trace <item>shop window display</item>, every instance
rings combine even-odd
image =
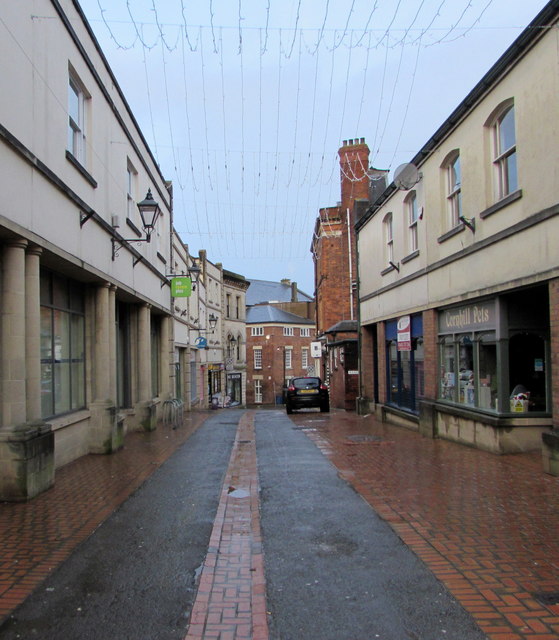
[[[464,405],[492,410],[496,410],[496,346],[494,342],[494,336],[479,334],[465,334],[454,336],[447,336],[440,342],[440,360],[441,366],[439,388],[439,398]],[[486,341],[493,339],[492,343]]]

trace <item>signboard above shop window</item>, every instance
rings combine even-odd
[[[190,297],[192,292],[192,284],[191,277],[176,277],[171,279],[171,294],[173,298],[182,297]]]
[[[439,313],[439,334],[458,333],[468,331],[494,330],[496,325],[496,313],[494,300],[488,300],[465,306],[450,308]]]

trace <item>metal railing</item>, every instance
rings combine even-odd
[[[164,426],[169,426],[175,429],[183,425],[184,407],[184,403],[181,399],[175,398],[164,400],[163,407],[162,420]]]

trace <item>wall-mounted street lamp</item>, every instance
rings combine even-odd
[[[133,243],[145,242],[149,243],[157,220],[161,212],[158,203],[154,200],[150,189],[148,189],[145,199],[137,204],[146,236],[145,238],[121,239],[112,238],[112,260],[114,261],[118,254],[120,249],[126,245]]]
[[[218,319],[212,312],[208,318],[208,320],[209,326],[212,331],[214,330],[217,324]]]
[[[188,268],[187,270],[192,282],[192,290],[196,290],[196,284],[198,283],[201,272],[201,270],[199,266],[195,264],[193,264],[193,266]]]

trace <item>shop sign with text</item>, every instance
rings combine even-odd
[[[399,318],[397,324],[397,339],[398,351],[411,351],[411,317],[408,315]]]
[[[190,297],[192,292],[192,283],[190,277],[176,277],[171,279],[171,294],[173,298],[182,297]]]
[[[466,331],[477,331],[495,328],[495,305],[494,301],[484,301],[486,302],[441,311],[439,315],[439,333],[444,334]]]

